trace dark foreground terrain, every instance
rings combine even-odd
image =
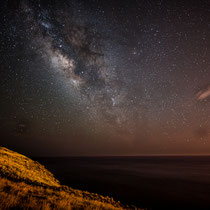
[[[141,207],[149,207],[153,209],[210,209],[210,157],[206,156],[169,156],[157,156],[153,157],[71,157],[49,158],[36,158],[44,165],[60,180],[62,184],[68,185],[78,189],[84,190],[110,196],[127,204],[132,204]]]

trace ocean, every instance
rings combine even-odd
[[[138,207],[146,207],[150,209],[210,209],[210,156],[141,156],[129,157],[46,157],[32,158],[38,161],[54,174],[57,179],[64,185],[67,185],[73,188],[100,194],[112,197],[124,204],[134,205]]]

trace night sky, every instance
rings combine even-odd
[[[154,154],[210,154],[210,148],[210,1],[206,0],[188,1],[179,0],[175,1],[157,0],[51,0],[24,0],[20,1],[9,0],[1,1],[0,38],[0,92],[1,96],[0,105],[0,145],[31,155],[121,155]]]

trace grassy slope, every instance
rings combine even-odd
[[[25,156],[12,151],[5,148],[0,147],[0,172],[2,176],[8,177],[12,179],[24,181],[28,183],[40,184],[52,186],[60,186],[59,181],[54,178],[53,174],[52,174],[48,171],[40,164],[30,159]]]
[[[28,208],[39,209],[108,209],[122,209],[123,207],[119,202],[115,202],[112,198],[100,196],[100,195],[73,189],[69,187],[60,185],[59,181],[55,179],[53,175],[48,171],[40,164],[30,159],[25,156],[12,151],[2,147],[0,147],[0,209],[4,209],[13,207],[14,209],[18,207],[28,209]]]

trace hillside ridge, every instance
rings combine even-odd
[[[119,209],[128,208],[128,206],[123,206],[120,202],[116,202],[113,198],[105,197],[96,193],[90,193],[86,191],[77,190],[70,187],[61,185],[51,172],[50,172],[42,165],[36,161],[34,161],[27,157],[18,153],[3,147],[0,147],[0,209],[17,208],[26,209],[30,208],[35,209],[100,209]]]

